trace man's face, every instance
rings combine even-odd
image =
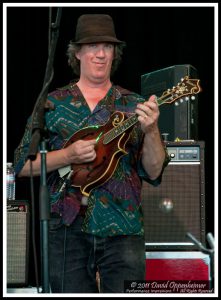
[[[90,43],[92,44],[88,44],[82,45],[82,46],[80,50],[76,55],[76,56],[80,61],[80,69],[81,77],[86,77],[87,79],[88,80],[97,82],[105,80],[110,78],[110,74],[111,70],[112,62],[114,58],[114,45],[110,43]]]

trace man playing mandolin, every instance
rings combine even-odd
[[[49,139],[49,146],[47,157],[48,186],[51,204],[51,215],[49,225],[49,256],[50,284],[52,293],[124,293],[124,280],[145,280],[145,251],[143,217],[141,203],[142,179],[153,185],[160,184],[163,171],[169,160],[158,128],[159,108],[154,94],[147,101],[141,96],[112,83],[111,78],[120,63],[124,42],[117,39],[112,18],[108,15],[87,14],[79,17],[76,30],[75,40],[69,43],[67,53],[69,63],[78,79],[63,88],[59,88],[48,95],[45,114],[45,121]],[[30,119],[22,140],[15,152],[15,162],[16,172],[19,177],[29,176],[30,164],[27,155],[30,139]],[[34,175],[40,176],[41,160],[39,154],[33,164]],[[99,287],[97,284],[96,275],[99,271]]]

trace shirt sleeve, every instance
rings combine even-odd
[[[28,116],[30,117],[27,120],[27,121],[24,133],[19,145],[18,146],[15,150],[14,153],[14,162],[15,174],[18,175],[24,166],[28,158],[29,146],[31,141],[32,135],[32,116]],[[52,102],[51,102],[48,98],[45,104],[45,109],[49,110],[53,110],[54,108],[54,106]]]
[[[162,180],[162,176],[165,168],[168,164],[170,160],[166,146],[164,146],[165,153],[165,157],[161,172],[157,178],[153,180],[149,178],[149,177],[144,168],[142,164],[141,155],[138,161],[138,173],[140,178],[145,181],[154,186],[159,186]]]
[[[21,171],[27,160],[27,156],[28,154],[30,141],[31,127],[31,117],[29,117],[29,118],[26,125],[24,134],[18,147],[15,149],[14,154],[14,162],[15,174],[17,175]]]

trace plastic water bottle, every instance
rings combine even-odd
[[[8,164],[7,162],[7,178],[6,176],[7,184],[7,200],[15,200],[15,174],[13,165],[10,161]]]

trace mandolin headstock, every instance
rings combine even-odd
[[[188,101],[189,99],[194,100],[195,98],[195,94],[197,94],[202,90],[200,86],[200,80],[198,79],[191,79],[187,76],[185,76],[177,85],[171,89],[169,89],[166,91],[157,99],[158,105],[166,104],[170,104],[174,102],[175,102],[175,106],[176,105],[180,104],[177,101],[179,98],[181,103],[184,101]]]

